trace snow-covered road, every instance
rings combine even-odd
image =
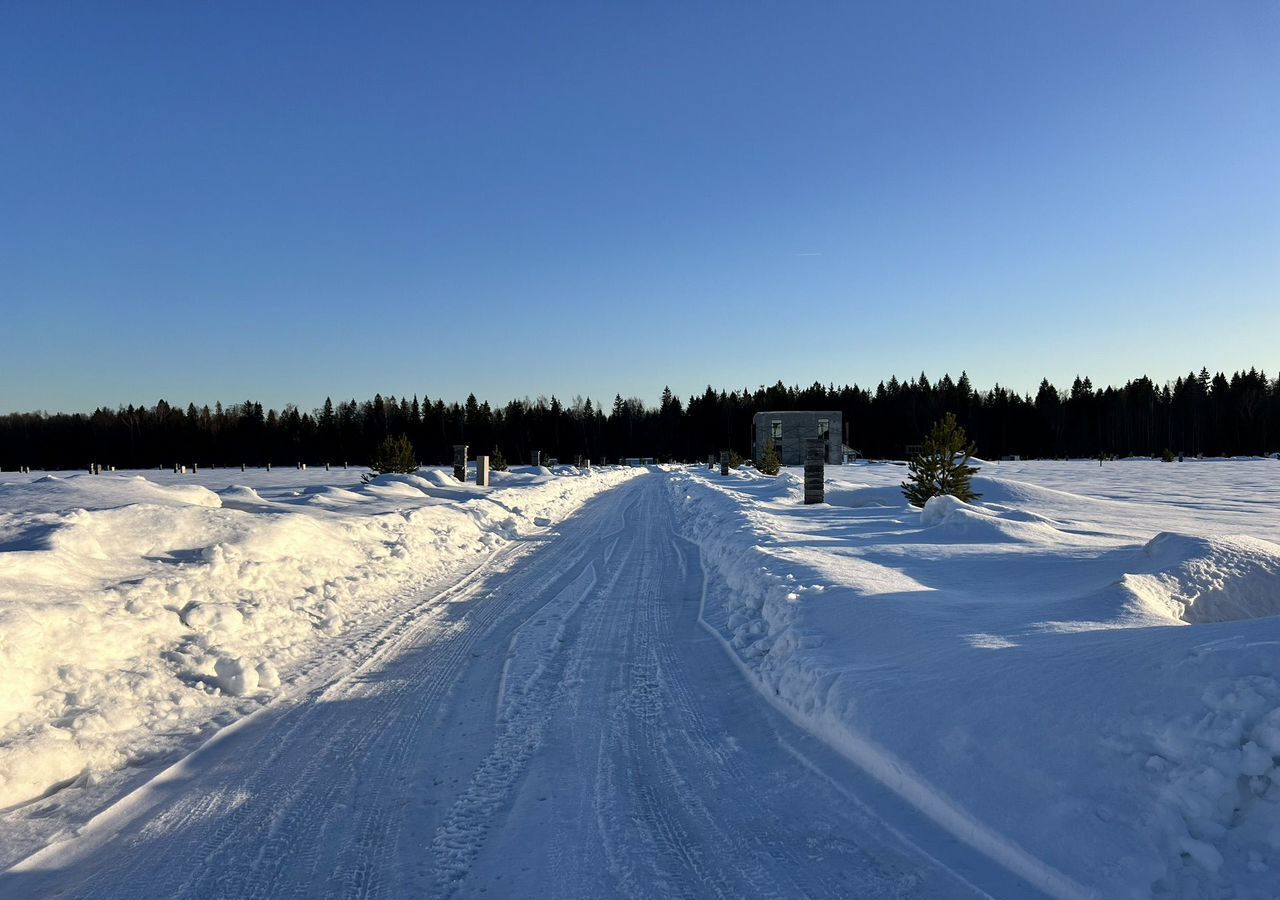
[[[697,618],[704,580],[696,546],[677,536],[661,473],[603,492],[550,535],[515,541],[459,583],[394,620],[372,656],[299,696],[283,699],[221,732],[214,740],[103,812],[74,839],[51,846],[0,876],[0,896],[137,897],[437,896],[540,897],[902,897],[1035,896],[1034,891],[939,831],[764,702]]]

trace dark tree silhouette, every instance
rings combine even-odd
[[[1017,454],[1027,457],[1157,456],[1166,448],[1178,455],[1258,455],[1280,449],[1280,381],[1255,368],[1228,375],[1200,369],[1160,386],[1144,375],[1117,387],[1095,388],[1088,377],[1076,377],[1065,392],[1043,379],[1032,397],[998,385],[984,391],[975,389],[966,373],[902,381],[894,377],[869,389],[856,385],[764,386],[731,390],[711,388],[684,400],[665,389],[658,407],[618,395],[602,407],[591,399],[524,398],[496,407],[471,395],[462,403],[379,394],[366,401],[328,399],[315,411],[266,409],[254,399],[228,405],[133,404],[83,413],[16,412],[0,416],[0,469],[79,469],[93,462],[125,468],[152,468],[180,463],[216,466],[310,463],[369,464],[386,436],[405,435],[423,463],[448,463],[455,442],[501,452],[512,463],[528,462],[532,449],[563,460],[583,456],[597,462],[632,456],[691,461],[726,448],[744,456],[750,453],[752,416],[759,411],[787,409],[841,410],[846,427],[845,442],[869,458],[901,458],[931,425],[950,412],[986,458]]]

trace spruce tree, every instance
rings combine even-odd
[[[418,467],[414,448],[407,436],[400,434],[383,440],[370,463],[370,472],[362,478],[366,482],[379,475],[389,473],[400,473],[404,474],[416,472]]]
[[[494,471],[506,471],[508,468],[508,464],[500,448],[495,448],[490,457],[490,468]]]
[[[923,444],[921,452],[909,462],[909,479],[901,485],[904,494],[911,504],[921,507],[933,496],[950,495],[968,504],[981,496],[973,492],[970,479],[976,469],[968,465],[975,446],[968,442],[964,431],[957,423],[952,413],[947,413],[943,419],[935,423]]]
[[[781,459],[771,438],[767,443],[760,462],[758,469],[761,473],[772,476],[776,476],[779,472],[781,467]]]

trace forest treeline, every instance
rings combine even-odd
[[[1227,376],[1202,370],[1159,386],[1145,375],[1118,387],[1097,388],[1080,377],[1063,391],[1044,380],[1033,397],[1000,387],[976,391],[967,376],[901,381],[894,377],[871,390],[855,386],[766,387],[727,391],[710,388],[684,401],[666,389],[658,406],[616,396],[607,407],[577,397],[567,405],[555,397],[512,401],[499,408],[470,396],[464,403],[379,395],[366,401],[347,400],[305,412],[290,404],[278,411],[255,401],[184,408],[162,400],[153,405],[98,409],[90,413],[13,413],[0,416],[0,468],[75,469],[96,463],[119,468],[149,468],[179,463],[211,466],[367,463],[385,437],[407,434],[424,464],[449,462],[454,444],[467,442],[472,453],[499,450],[510,463],[527,462],[533,449],[567,462],[581,455],[596,461],[649,456],[662,460],[696,460],[725,447],[749,455],[752,417],[758,410],[825,409],[842,411],[849,445],[871,458],[898,458],[947,412],[954,413],[983,456],[1084,457],[1162,454],[1255,455],[1280,449],[1280,382],[1255,369]]]

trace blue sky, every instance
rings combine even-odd
[[[525,395],[643,396],[770,383],[859,382],[967,369],[975,384],[1033,390],[1043,375],[1065,387],[1077,372],[1111,383],[1145,373],[1161,381],[1194,368],[1280,367],[1280,6],[1272,2],[1010,3],[472,4],[5,3],[0,20],[0,409],[85,409],[104,404],[260,399],[270,405],[387,393],[502,400]]]

